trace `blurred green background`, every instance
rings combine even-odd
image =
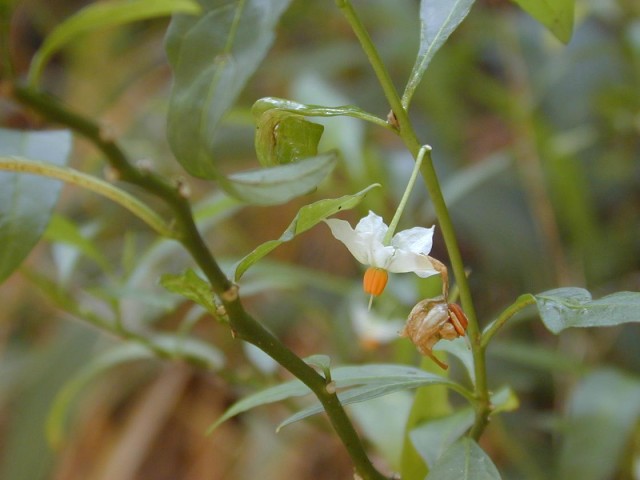
[[[76,233],[59,237],[52,227],[23,267],[0,287],[0,472],[2,480],[77,479],[351,479],[350,460],[321,417],[285,428],[276,435],[273,429],[296,405],[261,407],[223,425],[213,436],[204,436],[205,428],[240,396],[287,377],[275,365],[237,341],[202,311],[163,290],[157,283],[161,273],[178,273],[192,264],[174,244],[157,241],[141,223],[94,195],[65,186],[55,219]],[[535,293],[560,286],[583,286],[599,297],[620,290],[638,290],[640,283],[640,4],[634,0],[577,0],[574,38],[565,47],[508,0],[478,0],[467,18],[433,60],[414,99],[410,112],[421,140],[430,145],[456,227],[482,323],[486,324],[523,292]],[[566,476],[571,462],[592,458],[597,446],[609,445],[623,434],[606,423],[575,424],[576,391],[589,395],[607,392],[607,412],[626,402],[623,392],[607,391],[621,374],[637,376],[640,369],[640,325],[569,332],[556,337],[547,332],[530,311],[515,318],[489,348],[489,380],[493,389],[508,383],[518,392],[522,406],[492,422],[481,442],[506,479],[639,478],[640,430],[635,422],[625,426],[632,440],[599,459],[587,477]],[[360,268],[322,224],[278,249],[248,273],[240,286],[248,307],[301,356],[326,352],[335,365],[364,362],[420,362],[407,340],[380,343],[354,329],[353,320],[366,300],[360,290]],[[163,47],[166,19],[88,34],[58,56],[46,72],[45,87],[81,113],[101,120],[132,156],[175,178],[186,176],[172,159],[163,131],[171,78]],[[353,103],[383,118],[389,109],[363,52],[333,2],[294,0],[281,22],[276,43],[217,136],[218,153],[228,171],[256,167],[250,106],[261,96],[275,96],[330,106]],[[354,222],[371,208],[390,221],[413,163],[392,134],[351,119],[327,119],[321,149],[340,148],[343,159],[336,173],[315,192],[281,207],[248,207],[227,199],[210,183],[189,179],[200,220],[212,250],[227,267],[266,240],[279,237],[301,206],[319,199],[353,193],[376,181],[384,184],[344,218]],[[84,365],[121,343],[83,322],[85,312],[121,321],[131,332],[185,331],[214,344],[226,367],[210,371],[178,361],[133,361],[114,366],[84,386],[68,405],[71,412],[64,440],[55,450],[45,443],[45,422],[56,394]],[[418,44],[418,1],[354,1],[400,89],[410,74]],[[46,33],[87,1],[17,1],[10,22],[12,59],[21,74]],[[437,292],[438,285],[397,274],[376,305],[377,316],[402,320],[415,302]],[[380,444],[380,405],[353,409],[355,420],[371,442],[373,460],[387,466],[403,420],[401,407],[385,429],[390,445]],[[399,228],[436,222],[425,189],[419,182]],[[0,100],[0,119],[5,128],[41,128],[41,120],[6,100]],[[71,165],[101,177],[105,163],[91,146],[79,138]],[[433,256],[447,261],[442,239],[436,234]],[[410,397],[401,394],[393,400],[406,407]]]

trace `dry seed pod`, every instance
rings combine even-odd
[[[440,339],[451,340],[464,335],[468,323],[463,311],[457,304],[448,304],[444,296],[422,300],[411,311],[401,335],[409,338],[423,355],[428,356],[444,369],[449,367],[435,357],[432,351],[433,347]]]

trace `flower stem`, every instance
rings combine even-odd
[[[447,249],[459,292],[462,306],[468,319],[468,335],[471,343],[476,381],[475,388],[475,422],[469,434],[473,438],[479,438],[488,422],[488,417],[491,409],[487,381],[484,351],[481,345],[482,338],[462,258],[449,212],[441,190],[439,181],[434,168],[430,150],[425,150],[421,173],[431,197]],[[421,144],[389,74],[368,33],[348,0],[335,0],[352,28],[372,66],[389,104],[398,127],[398,132],[408,150],[417,159],[420,152]]]
[[[421,147],[421,148],[416,158],[413,170],[398,206],[383,240],[384,245],[389,245],[394,234],[402,214],[415,184],[415,182],[419,173],[425,153],[431,150],[431,146],[425,145]]]

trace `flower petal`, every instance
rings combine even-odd
[[[426,255],[431,251],[434,230],[433,226],[429,228],[419,227],[414,227],[410,229],[399,232],[392,237],[391,245],[401,250],[404,250],[418,254],[422,254]]]
[[[394,251],[393,247],[383,245],[382,241],[388,229],[381,217],[370,211],[368,215],[360,220],[354,230],[347,221],[336,219],[328,219],[324,221],[330,227],[335,238],[344,243],[354,257],[361,263],[378,267],[384,268]]]
[[[363,236],[372,237],[381,244],[388,230],[388,226],[384,222],[382,218],[370,210],[368,215],[362,218],[355,227],[355,231]]]
[[[434,267],[427,255],[418,254],[405,250],[401,250],[397,249],[387,267],[387,270],[394,273],[400,273],[413,272],[421,278],[425,278],[439,273]]]
[[[323,221],[329,226],[334,237],[345,245],[353,256],[361,263],[365,264],[369,264],[370,249],[369,242],[365,240],[362,236],[355,231],[347,221],[336,219],[327,219]]]

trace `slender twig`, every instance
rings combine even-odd
[[[360,439],[336,394],[328,392],[325,378],[308,365],[244,310],[236,287],[224,274],[209,250],[196,226],[189,201],[181,194],[179,188],[153,172],[141,171],[133,166],[115,140],[106,135],[99,125],[84,117],[69,110],[55,99],[40,92],[15,86],[12,93],[19,102],[32,108],[50,120],[65,125],[90,140],[105,156],[111,167],[117,172],[119,179],[140,187],[166,202],[176,216],[174,229],[178,234],[178,240],[191,255],[211,284],[213,291],[222,301],[233,332],[237,337],[256,345],[309,387],[322,404],[333,427],[346,448],[360,477],[364,480],[385,480],[384,476],[375,469],[367,455]]]
[[[478,439],[487,424],[490,411],[490,402],[486,374],[486,364],[481,342],[482,338],[462,258],[449,212],[441,190],[439,181],[434,168],[430,150],[424,156],[421,172],[433,203],[448,253],[460,295],[462,306],[469,321],[468,330],[473,355],[476,380],[475,393],[476,421],[470,432],[470,436]],[[336,0],[337,5],[342,11],[358,39],[374,70],[387,100],[390,104],[393,116],[398,126],[398,133],[413,157],[417,158],[421,144],[389,74],[374,45],[366,29],[348,0]]]
[[[482,335],[481,345],[484,350],[486,348],[490,341],[500,328],[502,328],[507,321],[524,308],[528,306],[536,303],[535,297],[530,294],[524,294],[517,298],[515,302],[504,310],[485,330]]]

